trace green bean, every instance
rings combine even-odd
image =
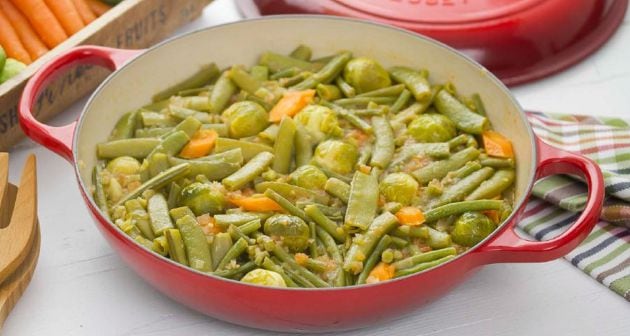
[[[258,134],[259,137],[270,141],[270,142],[274,142],[276,140],[278,133],[279,129],[279,125],[277,124],[272,124],[269,126],[264,130]]]
[[[194,218],[195,216],[191,209],[187,206],[183,206],[181,207],[174,208],[169,210],[169,214],[173,220],[175,222],[180,219],[186,216],[189,216]]]
[[[396,97],[400,95],[405,89],[405,84],[397,84],[399,85],[394,85],[370,91],[358,95],[355,97]]]
[[[295,158],[296,168],[309,164],[313,156],[313,145],[310,136],[307,131],[301,124],[297,123],[294,142],[295,150]]]
[[[201,129],[209,130],[213,130],[216,131],[219,137],[224,137],[228,136],[228,129],[227,125],[222,123],[218,124],[214,124],[210,123],[212,124],[202,124],[200,128]]]
[[[487,116],[486,110],[483,101],[478,93],[474,93],[471,97],[473,104],[477,113],[478,114],[482,116]]]
[[[93,172],[92,178],[92,182],[94,187],[94,200],[98,207],[106,218],[110,219],[108,206],[107,203],[107,198],[105,194],[103,183],[102,174],[103,166],[100,162],[95,165]]]
[[[213,270],[212,260],[206,237],[201,228],[193,216],[187,215],[176,221],[176,226],[180,231],[185,248],[187,257],[191,268],[205,272]]]
[[[468,162],[462,167],[457,170],[452,172],[453,176],[461,179],[466,177],[482,168],[481,164],[477,161],[471,161],[469,162]]]
[[[336,84],[344,95],[345,97],[350,98],[355,97],[356,95],[356,89],[353,87],[348,83],[340,76],[336,78],[335,82]]]
[[[410,245],[408,240],[401,238],[393,236],[391,236],[391,240],[392,244],[396,245],[396,247],[401,248],[403,248],[408,245],[413,246],[411,245],[416,246],[412,244]]]
[[[350,110],[350,112],[357,116],[362,117],[383,116],[385,116],[388,112],[389,108],[386,106],[380,106],[378,107],[372,108],[358,109],[354,109]]]
[[[419,115],[423,113],[429,108],[430,104],[428,103],[423,103],[415,102],[391,118],[390,122],[394,125],[399,125],[406,124],[413,120]]]
[[[515,174],[514,170],[508,169],[502,169],[497,171],[494,175],[484,182],[467,197],[466,196],[466,200],[472,200],[489,199],[499,195],[513,184],[515,178]]]
[[[319,103],[324,106],[328,107],[332,110],[337,114],[345,119],[351,124],[357,128],[368,134],[372,134],[373,130],[372,126],[367,122],[359,117],[351,113],[351,112],[340,106],[326,101],[323,101]]]
[[[320,227],[317,227],[316,230],[317,237],[321,240],[327,253],[335,263],[339,270],[336,272],[336,276],[333,281],[334,286],[339,287],[344,286],[346,281],[345,278],[345,273],[342,267],[343,262],[343,258],[339,248],[336,244],[334,239],[330,234]]]
[[[205,86],[182,90],[176,93],[177,96],[185,97],[190,96],[196,96],[204,94],[209,94],[209,92],[213,89],[213,85],[209,85]]]
[[[345,215],[345,207],[323,205],[323,204],[312,201],[307,201],[299,200],[295,202],[297,206],[302,209],[309,205],[313,205],[317,207],[326,217],[334,221],[342,221]]]
[[[505,202],[501,200],[468,200],[466,201],[456,202],[440,206],[432,209],[425,212],[425,222],[430,223],[445,217],[471,211],[500,210]]]
[[[289,87],[297,84],[307,79],[313,75],[311,72],[309,72],[303,71],[305,72],[301,72],[294,76],[279,79],[279,84],[283,87]]]
[[[265,66],[259,65],[255,65],[251,67],[250,72],[252,77],[257,80],[262,82],[263,81],[267,81],[269,78],[269,69]]]
[[[209,83],[216,78],[219,74],[219,70],[216,64],[212,63],[205,66],[203,66],[201,70],[190,77],[177,84],[170,87],[156,94],[152,98],[153,102],[160,101],[168,98],[174,95],[178,92],[183,90],[200,87]]]
[[[388,235],[384,235],[379,241],[367,259],[363,268],[357,279],[356,285],[365,284],[369,274],[376,265],[381,259],[381,255],[389,246],[392,242],[392,238]]]
[[[448,144],[450,149],[454,149],[460,146],[465,145],[468,143],[469,135],[467,134],[461,134],[448,141]]]
[[[234,65],[228,72],[229,78],[241,89],[251,94],[255,94],[257,90],[261,88],[261,82],[259,81],[240,67]]]
[[[327,180],[324,188],[326,192],[333,196],[338,198],[342,201],[347,204],[349,202],[350,192],[350,185],[336,178],[332,177]]]
[[[236,93],[237,89],[236,85],[232,81],[229,77],[228,71],[224,71],[219,77],[208,99],[208,103],[210,108],[210,113],[215,114],[220,114],[224,110],[228,103],[231,97]]]
[[[302,266],[299,265],[291,255],[279,246],[270,238],[266,236],[261,236],[264,248],[268,251],[272,253],[278,258],[286,265],[288,269],[294,271],[305,278],[314,285],[318,287],[330,287],[330,285],[319,277],[308,270]]]
[[[226,254],[231,248],[233,245],[232,234],[224,232],[220,232],[215,235],[210,246],[212,259],[213,267],[216,271],[219,264]]]
[[[412,172],[412,174],[421,184],[425,184],[434,179],[440,179],[446,176],[448,172],[456,170],[463,166],[468,162],[476,159],[480,153],[476,148],[469,147],[452,155],[446,159],[432,162],[423,167]]]
[[[304,188],[294,185],[282,182],[277,182],[269,181],[267,182],[263,182],[257,183],[255,187],[256,191],[260,193],[264,193],[267,189],[271,189],[279,194],[284,197],[292,201],[296,201],[299,199],[305,199],[312,200],[319,203],[326,204],[329,202],[330,198],[325,194]]]
[[[317,93],[320,98],[329,101],[331,101],[339,99],[343,96],[340,90],[337,86],[330,84],[317,84],[316,89]]]
[[[480,164],[484,166],[500,169],[501,168],[512,168],[512,170],[515,166],[514,159],[510,158],[500,158],[490,157],[486,155],[480,155]]]
[[[413,226],[403,225],[405,226],[400,226],[394,229],[391,234],[393,236],[405,239],[406,238],[415,238],[428,239],[429,235],[428,228],[427,226]]]
[[[273,80],[277,80],[283,78],[292,77],[297,75],[302,71],[300,68],[296,67],[290,67],[276,72],[269,77],[269,79]]]
[[[274,153],[273,158],[275,158],[272,164],[272,169],[277,172],[283,174],[289,173],[292,160],[292,154],[294,146],[294,140],[296,129],[296,124],[291,117],[284,117],[280,123],[280,127],[278,133],[277,138],[274,144]]]
[[[169,229],[163,232],[165,237],[166,237],[168,245],[168,250],[170,258],[183,265],[189,266],[185,248],[181,233],[178,229]]]
[[[403,108],[409,101],[411,97],[411,93],[409,90],[405,89],[400,94],[394,103],[390,108],[390,112],[394,114],[396,114],[403,109]]]
[[[320,65],[312,63],[306,61],[283,55],[272,52],[265,52],[260,56],[258,64],[262,65],[267,66],[271,72],[275,73],[289,68],[297,68],[301,70],[311,71],[315,71],[319,70]]]
[[[97,144],[97,156],[101,159],[114,159],[121,156],[129,156],[140,159],[144,158],[150,154],[160,143],[160,139],[146,138],[132,138],[128,139],[115,140]]]
[[[415,266],[419,264],[440,259],[444,257],[452,255],[456,255],[456,250],[453,246],[441,249],[435,250],[420,254],[409,257],[393,263],[392,266],[394,266],[396,270],[401,270],[410,268]]]
[[[247,239],[241,238],[236,241],[221,260],[218,265],[216,269],[218,271],[223,270],[227,265],[231,261],[238,258],[247,248],[248,244]]]
[[[309,288],[315,288],[318,286],[316,286],[302,275],[285,263],[281,263],[279,260],[275,259],[274,262],[280,263],[283,270],[298,286],[298,287]]]
[[[137,125],[137,119],[138,111],[133,111],[124,114],[118,121],[115,126],[109,137],[109,141],[123,139],[132,138]]]
[[[209,107],[208,97],[197,96],[193,96],[183,97],[173,96],[170,100],[170,105],[174,105],[179,106],[186,108],[203,112],[209,112],[210,106]]]
[[[204,175],[209,181],[219,181],[238,171],[241,167],[239,163],[229,162],[224,159],[198,160],[188,160],[170,157],[169,162],[174,165],[185,163],[189,166],[188,172],[184,176],[191,177],[195,177],[199,175]]]
[[[311,162],[311,164],[316,165],[327,177],[331,178],[335,178],[349,184],[351,182],[352,178],[346,175],[340,174],[335,172],[331,170],[316,164],[317,163]]]
[[[488,126],[488,122],[487,118],[474,113],[445,90],[442,90],[436,95],[434,103],[439,112],[445,115],[454,122],[457,128],[467,133],[476,134],[481,134]]]
[[[312,258],[316,258],[320,255],[319,254],[317,247],[316,226],[316,225],[312,220],[308,222],[310,238],[308,242],[308,246],[311,259]]]
[[[344,98],[335,100],[333,103],[342,107],[359,106],[365,106],[372,102],[381,105],[386,105],[393,104],[397,98],[393,97],[361,97],[357,96],[352,98]]]
[[[432,93],[430,85],[427,79],[420,73],[410,68],[396,66],[398,67],[393,67],[388,71],[393,79],[398,82],[404,84],[418,102],[425,102],[431,99]]]
[[[169,192],[167,200],[168,208],[175,208],[179,202],[179,199],[181,192],[182,189],[180,185],[174,182],[172,182],[169,189]]]
[[[185,145],[189,142],[190,138],[185,131],[180,130],[173,133],[163,138],[161,141],[153,150],[147,157],[150,157],[157,153],[162,153],[171,156],[178,154]]]
[[[391,166],[396,167],[401,167],[415,157],[419,157],[428,156],[434,158],[446,158],[450,156],[450,150],[447,143],[417,143],[403,146],[394,156]]]
[[[336,56],[332,59],[318,71],[308,78],[302,82],[291,87],[292,90],[303,90],[315,88],[317,84],[323,83],[324,84],[328,83],[335,79],[338,75],[343,69],[346,63],[352,58],[352,54],[349,52],[342,52]]]
[[[168,254],[168,242],[165,236],[163,234],[162,236],[156,237],[153,241],[151,250],[158,254],[162,256],[167,256]]]
[[[223,185],[229,190],[236,190],[241,188],[248,183],[252,181],[264,171],[271,164],[274,159],[274,155],[266,152],[261,152],[253,158],[238,170],[222,180]]]
[[[249,243],[247,244],[251,243],[250,238],[246,235],[237,227],[233,225],[230,225],[228,228],[227,233],[230,234],[233,240],[244,239]]]
[[[373,146],[370,144],[366,144],[361,150],[359,158],[358,158],[356,166],[357,168],[368,164],[373,154]]]
[[[271,213],[258,213],[246,212],[244,213],[220,214],[214,215],[215,224],[222,229],[227,229],[231,224],[238,227],[256,220],[264,221],[264,220],[272,215]]]
[[[123,204],[128,200],[136,198],[142,194],[145,191],[149,189],[159,190],[162,187],[166,185],[179,178],[184,176],[189,168],[189,164],[180,164],[160,173],[142,184],[137,188],[118,201],[115,206]]]
[[[274,201],[290,214],[298,217],[302,219],[307,223],[311,221],[311,220],[306,214],[303,210],[294,205],[288,200],[280,195],[280,194],[276,192],[271,189],[267,189],[264,193],[264,195],[270,198]]]
[[[228,270],[217,271],[213,272],[214,275],[225,278],[231,278],[239,274],[244,274],[257,268],[257,266],[253,261],[249,261],[245,263],[236,268]]]
[[[219,137],[216,141],[215,146],[215,152],[219,153],[234,149],[239,148],[241,149],[244,160],[247,161],[251,160],[254,157],[263,152],[273,153],[273,148],[269,146],[262,144],[245,141]]]
[[[310,257],[305,260],[305,261],[303,266],[310,270],[310,271],[318,273],[322,273],[326,271],[328,269],[328,265],[327,263],[320,260]]]
[[[151,223],[151,228],[154,233],[159,236],[162,235],[165,230],[170,229],[174,227],[169,214],[168,205],[166,198],[160,193],[155,193],[152,197],[148,199],[147,207],[149,216]]]
[[[395,146],[394,141],[394,136],[392,128],[387,119],[383,117],[375,117],[371,119],[374,129],[374,133],[376,138],[372,157],[370,161],[370,165],[378,168],[385,169],[390,163],[394,155]]]
[[[468,176],[461,179],[454,184],[446,188],[441,196],[432,206],[440,206],[445,204],[464,200],[469,194],[479,187],[482,183],[490,178],[494,173],[494,169],[489,167],[485,167],[474,172]]]
[[[243,234],[247,236],[257,231],[261,228],[262,224],[261,225],[261,221],[258,217],[258,219],[253,220],[239,226],[232,225],[229,227],[233,227],[240,231]]]
[[[195,110],[189,109],[179,106],[173,105],[169,105],[168,110],[169,114],[172,116],[182,120],[190,117],[195,119],[202,123],[210,123],[211,119],[210,115],[206,112],[200,112]]]
[[[149,215],[142,205],[138,199],[133,199],[124,203],[126,210],[132,220],[145,238],[152,240],[155,238],[154,231],[152,231],[151,224],[149,220]]]
[[[353,179],[351,183],[347,210],[344,222],[344,226],[350,231],[358,229],[366,231],[372,222],[376,213],[379,194],[378,189],[378,182],[377,177],[371,174],[367,174],[357,171],[354,175]]]
[[[146,105],[141,108],[141,110],[146,110],[150,111],[159,112],[167,108],[170,102],[169,98],[163,100]],[[140,116],[137,117],[140,118]]]
[[[395,227],[398,223],[398,222],[395,216],[388,212],[384,212],[384,213],[375,218],[374,220],[363,235],[353,237],[351,245],[346,255],[343,267],[345,271],[351,272],[353,274],[359,274],[363,268],[363,263],[373,250],[375,246],[381,238]]]
[[[336,223],[325,216],[317,206],[313,205],[308,205],[303,209],[306,215],[333,237],[337,242],[344,243],[346,239],[346,235],[343,228],[339,227]]]
[[[432,268],[436,266],[446,262],[456,257],[451,255],[436,260],[419,264],[411,268],[405,269],[398,271],[396,271],[394,277],[396,278],[417,273],[427,269]]]
[[[171,132],[175,128],[171,127],[158,127],[154,128],[146,128],[136,129],[135,132],[134,137],[137,138],[156,138],[160,137],[165,134]]]
[[[293,58],[305,61],[309,61],[312,55],[312,51],[310,47],[306,46],[306,45],[301,44],[293,50],[290,54],[289,56]]]
[[[149,173],[151,177],[158,175],[161,172],[170,168],[169,158],[167,154],[161,153],[156,153],[147,159],[149,166]]]
[[[288,287],[299,287],[284,271],[284,269],[273,262],[270,258],[266,257],[262,261],[261,265],[263,268],[268,270],[273,271],[281,275]]]
[[[132,220],[117,220],[115,223],[120,229],[138,244],[143,247],[149,250],[153,250],[153,242],[144,237],[140,231],[136,226]]]
[[[202,157],[197,158],[193,160],[180,159],[186,162],[203,161],[222,161],[233,164],[239,165],[243,164],[244,160],[242,152],[240,148],[233,149],[214,154],[209,155]]]

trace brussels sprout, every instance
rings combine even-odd
[[[419,186],[418,182],[411,176],[405,173],[393,173],[386,176],[380,183],[380,191],[388,202],[397,202],[408,206],[412,201],[416,194]]]
[[[387,71],[375,60],[367,58],[354,58],[346,64],[343,73],[344,79],[356,89],[358,93],[362,93],[386,87],[391,85],[391,80]]]
[[[352,172],[359,155],[357,147],[351,144],[338,140],[327,140],[327,141],[320,143],[315,150],[314,159],[315,162],[322,167],[340,174],[348,174]]]
[[[326,107],[318,105],[309,105],[303,109],[295,116],[295,120],[305,126],[306,129],[316,142],[320,142],[327,137],[339,137],[343,136],[343,132],[339,125],[337,117],[332,110]]]
[[[419,116],[412,121],[409,125],[407,131],[416,141],[428,143],[435,142],[444,142],[456,137],[456,131],[455,124],[447,117],[441,114],[433,113],[427,113]]]
[[[301,187],[308,189],[323,189],[328,179],[326,175],[318,168],[312,165],[304,165],[295,170],[290,176],[290,181],[294,184]]]
[[[180,200],[181,205],[189,207],[194,213],[197,216],[204,214],[214,215],[223,211],[226,205],[226,198],[217,185],[194,182],[187,186],[181,191]]]
[[[496,224],[483,214],[479,212],[466,212],[459,216],[454,225],[451,235],[454,242],[460,245],[469,247],[477,244],[490,234],[496,229]]]
[[[308,246],[310,235],[309,227],[301,218],[290,215],[279,214],[269,217],[264,224],[264,233],[275,239],[281,240],[284,245],[294,252],[299,252],[304,250]]]
[[[122,156],[116,158],[108,163],[107,168],[111,173],[116,174],[127,175],[138,174],[140,170],[141,166],[140,162],[132,157],[126,156]]]
[[[229,128],[229,133],[232,138],[241,138],[256,135],[265,129],[269,125],[268,114],[262,106],[254,102],[248,101],[242,101],[233,104],[223,112],[222,116],[227,123]]]
[[[241,280],[241,282],[273,287],[287,287],[286,283],[280,274],[276,272],[268,270],[262,269],[256,269],[247,273]]]

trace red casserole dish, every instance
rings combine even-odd
[[[577,246],[588,234],[596,223],[602,204],[604,187],[602,175],[597,165],[589,159],[552,147],[535,138],[521,108],[503,84],[481,66],[448,47],[433,40],[392,27],[355,20],[318,16],[288,16],[245,21],[208,28],[175,38],[148,50],[122,50],[88,46],[73,49],[46,64],[27,84],[19,108],[19,117],[23,129],[29,137],[65,158],[73,165],[82,195],[98,228],[124,261],[151,285],[172,298],[205,314],[240,325],[279,331],[334,331],[356,328],[391,319],[434,300],[465,279],[476,269],[484,264],[504,262],[541,262],[561,257]],[[127,111],[146,104],[154,93],[187,77],[210,60],[222,67],[231,64],[252,64],[263,50],[286,52],[299,43],[308,43],[316,52],[325,54],[345,49],[380,60],[386,65],[401,64],[417,67],[424,65],[431,70],[432,81],[453,81],[464,95],[477,92],[485,98],[488,115],[496,130],[511,137],[518,158],[515,211],[495,232],[477,246],[447,263],[420,273],[395,280],[371,285],[325,289],[283,289],[257,286],[215,277],[192,270],[142,248],[105,218],[91,198],[91,172],[96,162],[95,145],[105,139],[119,117]],[[558,237],[544,242],[529,241],[518,236],[513,229],[524,211],[532,185],[538,178],[559,173],[583,175],[589,187],[587,206],[576,223]],[[78,120],[63,127],[48,126],[36,120],[31,112],[41,89],[56,75],[76,64],[100,65],[115,71],[92,96]]]

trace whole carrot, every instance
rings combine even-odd
[[[0,8],[5,14],[8,19],[15,30],[25,48],[28,52],[30,57],[33,61],[39,58],[49,50],[34,30],[26,18],[9,0],[0,0]]]
[[[85,26],[81,17],[79,13],[75,7],[72,0],[43,0],[57,18],[59,22],[60,22],[66,33],[70,36],[78,32]]]
[[[95,15],[100,17],[102,15],[112,8],[111,6],[102,2],[98,0],[86,0],[92,11]]]
[[[85,0],[73,0],[75,7],[79,13],[85,25],[87,25],[96,19],[96,16],[90,8],[88,4],[87,4]]]
[[[47,47],[52,48],[66,40],[68,37],[63,28],[49,8],[46,5],[43,0],[10,0],[26,17]]]
[[[0,43],[6,52],[8,56],[26,64],[30,64],[32,61],[28,53],[21,42],[16,32],[7,17],[1,9],[0,11]]]

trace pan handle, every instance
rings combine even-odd
[[[522,238],[514,231],[524,207],[507,223],[497,235],[474,251],[481,256],[479,260],[483,263],[516,262],[541,262],[553,260],[564,256],[580,244],[592,230],[599,218],[603,204],[605,184],[599,166],[593,161],[583,156],[562,150],[547,144],[537,137],[537,144],[539,151],[536,175],[537,179],[551,175],[560,174],[574,174],[583,176],[588,186],[588,196],[585,208],[575,223],[559,236],[546,241],[533,241]]]
[[[77,65],[85,64],[102,66],[114,71],[120,68],[130,60],[145,50],[134,50],[118,49],[95,46],[82,46],[68,50],[42,66],[29,80],[25,87],[19,103],[19,111],[18,115],[21,127],[27,136],[69,161],[73,162],[72,144],[77,121],[64,126],[50,126],[38,121],[32,113],[32,109],[37,99],[41,89],[47,85],[62,72]]]

